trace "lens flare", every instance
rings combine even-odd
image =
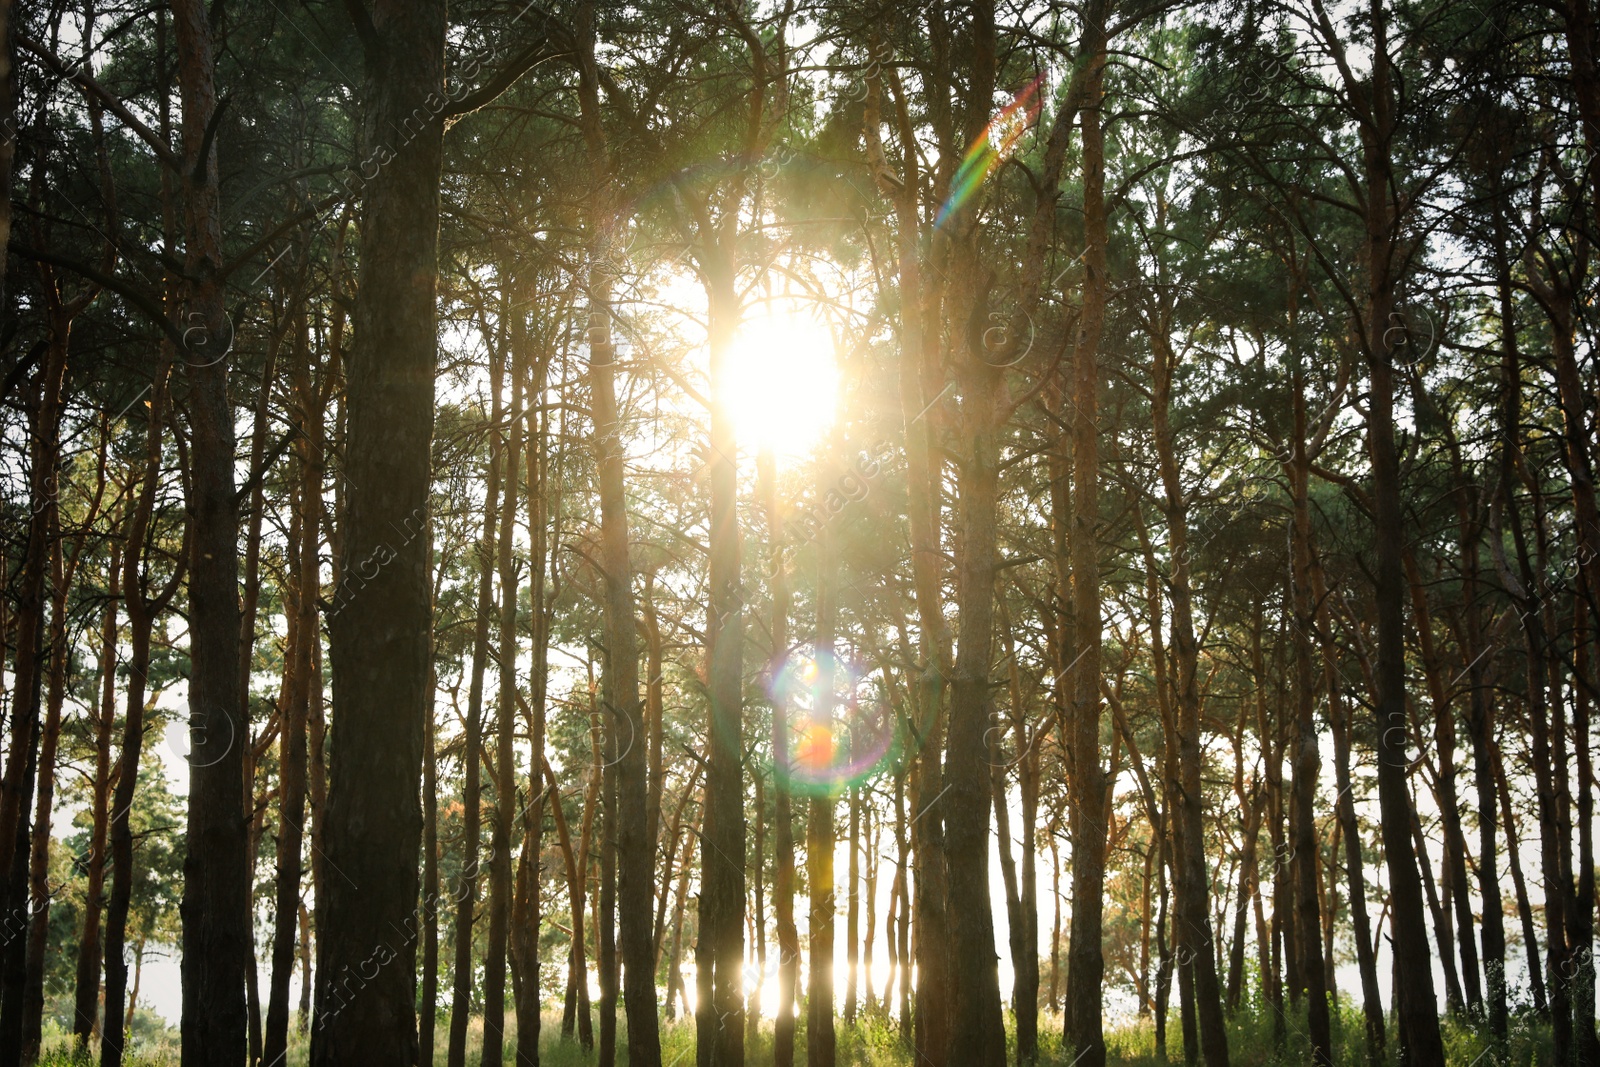
[[[834,692],[832,701],[821,700],[816,688],[823,671],[816,655],[801,654],[791,658],[774,677],[771,693],[775,706],[788,707],[788,721],[784,750],[775,753],[775,772],[791,793],[830,795],[861,784],[873,777],[892,759],[896,738],[893,717],[886,705],[869,697],[864,706],[859,694],[864,680],[861,673],[844,661],[834,660]],[[831,709],[819,709],[820,702],[833,705]]]
[[[1042,72],[1020,92],[989,123],[967,151],[951,183],[950,192],[935,221],[935,227],[939,226],[973,199],[989,175],[1015,151],[1023,136],[1037,118],[1041,109],[1039,90],[1045,76]]]

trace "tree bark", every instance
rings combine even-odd
[[[773,683],[772,753],[774,770],[774,851],[773,902],[778,955],[778,992],[773,1042],[774,1067],[793,1067],[796,1022],[795,1007],[799,978],[800,948],[794,913],[796,863],[789,767],[790,708],[787,687]],[[775,454],[765,447],[758,456],[758,486],[765,514],[769,565],[768,585],[772,604],[771,622],[772,656],[768,671],[770,679],[779,679],[788,660],[790,598],[784,541],[783,514],[779,506]]]
[[[1370,10],[1375,38],[1370,121],[1362,123],[1366,240],[1365,345],[1371,382],[1367,424],[1375,543],[1374,572],[1377,637],[1375,708],[1381,836],[1389,875],[1399,979],[1397,987],[1399,1023],[1407,1061],[1421,1067],[1442,1067],[1444,1060],[1419,878],[1410,836],[1411,803],[1406,781],[1407,749],[1403,543],[1399,463],[1394,430],[1394,368],[1388,335],[1395,298],[1397,226],[1394,208],[1391,151],[1394,122],[1386,14],[1380,0],[1373,0]]]
[[[1301,953],[1300,973],[1308,988],[1308,1027],[1314,1065],[1332,1065],[1332,1052],[1329,1001],[1322,947],[1317,879],[1320,850],[1315,831],[1317,783],[1321,767],[1315,716],[1315,678],[1312,636],[1316,625],[1309,494],[1310,462],[1307,446],[1306,384],[1297,349],[1291,380],[1294,425],[1289,475],[1293,500],[1292,565],[1295,706],[1292,798],[1293,866],[1298,942]],[[1290,327],[1294,330],[1294,300],[1291,296]]]
[[[797,769],[805,775],[811,794],[806,831],[806,862],[809,896],[809,943],[806,1040],[808,1067],[834,1067],[837,1053],[834,1013],[834,971],[836,928],[835,873],[834,869],[836,788],[831,776],[837,733],[834,708],[836,697],[837,557],[832,526],[824,526],[817,538],[816,627],[814,649],[816,675],[810,719],[802,719],[803,748],[796,754]],[[820,493],[828,492],[832,467],[824,463]]]
[[[482,742],[484,675],[487,665],[490,618],[493,612],[493,578],[496,556],[496,521],[499,510],[502,437],[491,431],[482,529],[478,547],[478,569],[470,679],[462,761],[463,783],[463,817],[461,869],[454,894],[457,911],[454,920],[455,962],[447,1058],[447,1067],[464,1067],[473,989],[473,935],[480,869]],[[500,427],[503,419],[504,345],[491,348],[490,427]]]
[[[364,188],[361,263],[353,347],[347,369],[346,512],[341,533],[343,600],[330,618],[330,649],[339,704],[334,726],[325,840],[327,863],[345,875],[327,882],[320,916],[318,1014],[328,1018],[313,1034],[310,1062],[316,1067],[414,1063],[417,1057],[414,942],[396,936],[416,903],[422,817],[418,792],[428,701],[431,590],[428,578],[430,455],[434,410],[437,260],[442,123],[428,103],[442,93],[446,12],[443,0],[375,0],[368,15],[360,3],[349,4],[367,55],[363,148],[393,156]],[[393,149],[385,142],[399,131],[409,139]],[[354,989],[351,976],[364,978],[377,965],[372,978]]]
[[[313,359],[303,309],[297,309],[292,378],[300,419],[296,444],[299,476],[290,541],[290,587],[287,606],[295,615],[286,670],[292,679],[286,698],[280,732],[279,827],[270,992],[262,1045],[262,1061],[275,1064],[287,1051],[291,976],[295,963],[295,944],[300,910],[310,708],[315,667],[311,647],[321,639],[317,603],[320,597],[320,520],[322,502],[321,411],[313,381]]]
[[[517,436],[523,424],[522,390],[527,358],[524,310],[509,308],[509,293],[519,289],[513,275],[503,270],[502,317],[508,317],[509,374],[494,386],[509,389],[510,398],[501,439],[502,486],[497,547],[499,586],[499,610],[497,644],[498,677],[493,781],[495,796],[491,834],[489,918],[484,975],[484,1031],[482,1061],[495,1066],[503,1062],[504,1044],[505,996],[512,901],[512,830],[517,798],[514,755],[517,682],[518,565],[514,551],[514,534],[519,496],[517,489],[522,448]]]
[[[727,248],[719,244],[705,250],[700,265],[707,281],[710,323],[710,371],[713,391],[710,436],[710,559],[707,643],[709,705],[707,727],[709,746],[705,809],[702,831],[699,937],[696,946],[697,986],[697,1067],[744,1067],[743,983],[745,851],[742,760],[743,597],[740,576],[740,530],[737,509],[736,432],[728,394],[729,352],[740,315],[733,264]]]
[[[617,850],[621,956],[624,971],[629,1063],[635,1067],[659,1067],[661,1060],[656,997],[651,898],[658,803],[652,820],[648,761],[652,751],[640,697],[638,623],[632,586],[633,568],[629,553],[629,521],[625,500],[623,429],[615,392],[616,349],[611,334],[611,272],[620,252],[616,247],[618,218],[610,194],[614,177],[600,120],[594,53],[593,4],[585,2],[580,20],[585,46],[579,61],[585,135],[598,199],[592,218],[589,308],[590,385],[600,510],[601,555],[605,581],[603,609],[608,657],[607,686],[610,702],[607,712],[624,746],[617,759]]]
[[[1076,640],[1079,650],[1072,672],[1073,700],[1070,734],[1074,758],[1071,783],[1072,911],[1067,985],[1069,1001],[1066,1035],[1083,1067],[1105,1067],[1106,1053],[1102,1023],[1104,966],[1102,926],[1107,839],[1104,770],[1100,760],[1101,697],[1100,692],[1101,601],[1098,538],[1099,524],[1098,357],[1108,292],[1104,142],[1102,119],[1105,52],[1105,5],[1097,1],[1090,6],[1084,50],[1088,65],[1082,124],[1085,240],[1083,303],[1073,355],[1074,516],[1071,535],[1072,577]]]
[[[249,911],[252,876],[243,778],[249,732],[239,672],[241,615],[238,594],[238,509],[234,483],[235,441],[233,410],[229,400],[227,358],[233,331],[224,303],[222,223],[214,117],[218,107],[211,18],[202,0],[173,0],[173,12],[182,118],[185,273],[188,279],[185,368],[189,386],[191,558],[189,568],[190,677],[190,780],[182,907],[182,1047],[185,1061],[229,1067],[245,1059],[248,1031],[245,983],[254,955]]]
[[[90,1038],[99,1031],[99,1007],[102,927],[107,843],[112,782],[111,735],[114,727],[118,633],[118,601],[122,594],[121,575],[122,545],[115,540],[110,547],[106,574],[107,600],[102,617],[98,668],[101,686],[98,712],[93,719],[95,760],[91,798],[89,849],[86,858],[82,932],[78,941],[73,1028],[75,1053],[86,1056]]]
[[[151,525],[161,469],[162,437],[166,415],[168,353],[163,349],[163,358],[158,362],[147,407],[146,448],[140,492],[128,522],[123,559],[122,587],[128,620],[129,652],[123,734],[110,815],[111,890],[106,915],[104,1020],[100,1059],[101,1067],[122,1067],[125,1040],[123,1025],[128,968],[123,958],[132,890],[133,838],[130,817],[143,743],[145,702],[150,661],[151,634],[155,618],[177,586],[175,580],[155,599],[148,597],[144,578],[145,544]]]

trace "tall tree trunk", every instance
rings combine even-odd
[[[836,1056],[834,1008],[834,979],[836,902],[834,862],[836,793],[831,776],[837,726],[833,710],[836,697],[837,558],[832,528],[824,525],[817,538],[817,597],[814,651],[816,677],[809,720],[802,720],[802,748],[796,755],[798,767],[811,787],[806,836],[806,861],[809,895],[809,955],[807,973],[807,1017],[806,1038],[808,1067],[834,1067]],[[831,480],[832,466],[824,463],[823,492]]]
[[[1504,1042],[1509,1032],[1506,941],[1503,904],[1499,878],[1498,811],[1493,764],[1495,721],[1494,701],[1490,697],[1484,661],[1487,655],[1479,605],[1479,544],[1484,532],[1470,519],[1470,491],[1465,476],[1456,495],[1460,529],[1464,642],[1462,652],[1470,685],[1467,724],[1471,740],[1479,835],[1477,863],[1477,878],[1482,910],[1481,934],[1490,1027],[1497,1041]],[[1516,373],[1518,342],[1503,195],[1496,195],[1494,219],[1494,267],[1501,346],[1502,398],[1499,402],[1500,477],[1512,476],[1504,434],[1515,434],[1518,411],[1504,412],[1504,394],[1516,396],[1505,376]],[[1496,194],[1503,194],[1500,181],[1496,182]]]
[[[89,847],[86,860],[82,931],[78,940],[73,1027],[75,1054],[86,1055],[90,1038],[99,1031],[99,1008],[102,926],[106,864],[106,847],[111,810],[111,735],[114,724],[118,635],[117,603],[122,593],[121,576],[122,544],[114,540],[110,547],[106,575],[107,599],[101,621],[98,669],[101,687],[98,711],[93,720],[95,757],[91,801]]]
[[[473,984],[473,934],[480,870],[482,743],[484,676],[487,664],[490,618],[493,612],[493,578],[496,556],[496,521],[499,511],[502,437],[491,431],[482,529],[477,549],[478,569],[470,679],[462,758],[463,821],[460,870],[454,895],[457,910],[454,919],[455,956],[450,1023],[447,1050],[447,1067],[465,1067]],[[500,427],[503,417],[504,345],[491,349],[490,427]]]
[[[153,515],[161,469],[161,445],[166,413],[168,354],[164,349],[153,380],[147,412],[145,454],[139,495],[131,513],[124,542],[122,585],[128,623],[129,651],[123,735],[112,802],[110,830],[111,888],[106,915],[104,1020],[100,1061],[101,1067],[121,1067],[125,1043],[123,1023],[127,987],[126,932],[132,893],[133,839],[131,813],[143,744],[145,703],[149,669],[151,637],[154,620],[177,585],[175,581],[155,599],[148,597],[144,577],[145,545]]]
[[[1442,826],[1441,915],[1435,922],[1452,935],[1439,943],[1447,984],[1456,981],[1455,958],[1459,949],[1461,969],[1457,994],[1460,1007],[1480,1016],[1483,1010],[1483,995],[1478,972],[1477,952],[1473,944],[1473,920],[1465,857],[1465,845],[1455,781],[1455,716],[1442,664],[1434,644],[1432,611],[1414,551],[1409,548],[1402,554],[1416,621],[1417,645],[1434,714],[1434,745],[1437,762],[1435,796]],[[1450,918],[1456,921],[1451,930]],[[1419,839],[1419,860],[1422,846]]]
[[[23,556],[16,586],[16,655],[13,668],[12,722],[5,769],[0,781],[0,914],[7,916],[7,926],[28,927],[31,910],[29,889],[30,813],[37,770],[46,753],[41,753],[42,684],[49,652],[46,585],[51,563],[57,508],[60,421],[63,408],[63,385],[73,317],[79,309],[50,298],[47,346],[28,399],[28,515]],[[24,1039],[23,1003],[28,937],[10,937],[0,948],[0,985],[0,1062],[19,1063]],[[49,835],[48,822],[31,826],[35,834]]]
[[[307,746],[314,664],[311,647],[321,639],[317,604],[320,594],[319,532],[322,501],[320,408],[312,379],[313,359],[303,309],[297,309],[294,344],[293,383],[300,416],[297,442],[299,482],[295,496],[290,541],[290,587],[287,606],[294,614],[286,673],[292,681],[287,687],[280,730],[279,826],[270,991],[262,1044],[262,1061],[273,1065],[287,1052],[291,978],[295,963],[295,947],[300,905],[307,770]]]
[[[340,707],[335,718],[324,851],[328,862],[347,877],[327,880],[320,920],[318,1012],[331,1016],[312,1036],[313,1067],[414,1063],[417,1057],[415,1010],[415,945],[395,935],[416,903],[422,817],[418,792],[428,701],[431,618],[427,525],[434,401],[439,184],[443,124],[430,104],[442,93],[446,18],[443,0],[375,0],[370,9],[348,3],[366,54],[363,148],[395,156],[364,188],[361,263],[353,347],[347,369],[346,513],[340,533],[344,600],[330,619],[330,650]],[[374,951],[393,960],[336,1008],[334,977],[369,969]],[[409,140],[393,150],[384,141],[404,129]]]
[[[423,953],[420,997],[418,1067],[433,1067],[437,1013],[439,948],[438,911],[439,885],[437,719],[434,694],[437,690],[437,643],[429,653],[433,665],[429,713],[426,724],[422,786],[423,806],[423,880],[420,905],[423,922]],[[437,604],[437,580],[434,600]],[[305,927],[302,919],[302,940]]]
[[[992,751],[985,755],[992,763],[994,816],[1007,903],[1008,941],[1013,973],[1013,1005],[1018,1063],[1029,1063],[1037,1058],[1037,1029],[1039,970],[1034,858],[1037,815],[1038,744],[1030,729],[1010,612],[1000,596],[1000,627],[1006,655],[1011,722],[1016,755],[1009,765],[1001,765]],[[1005,784],[1005,769],[1012,764],[1018,769],[1020,812],[1021,870],[1019,875],[1014,855]],[[986,742],[1002,732],[992,726],[986,733]]]
[[[770,688],[773,693],[772,754],[774,769],[774,852],[773,901],[778,957],[778,990],[773,1042],[774,1067],[794,1067],[795,1007],[799,979],[800,947],[794,912],[796,862],[790,782],[789,723],[790,706],[786,687],[774,684]],[[771,622],[772,656],[768,671],[772,679],[780,678],[788,658],[790,598],[783,528],[783,514],[779,506],[775,456],[771,448],[763,448],[758,457],[758,487],[766,519],[769,560],[769,592],[772,604]]]
[[[1552,740],[1561,732],[1552,728],[1547,686],[1550,637],[1543,598],[1537,593],[1536,575],[1543,571],[1532,564],[1512,485],[1504,485],[1503,493],[1520,572],[1520,584],[1508,588],[1520,610],[1526,645],[1527,710],[1530,759],[1537,802],[1546,923],[1546,961],[1552,1044],[1554,1062],[1568,1063],[1574,1040],[1570,981],[1573,971],[1568,959],[1566,908],[1570,894],[1564,890],[1560,853],[1563,836],[1556,776],[1565,774],[1565,768],[1552,751]]]
[[[1411,804],[1406,779],[1407,720],[1405,678],[1405,590],[1401,552],[1404,537],[1400,497],[1400,470],[1394,430],[1394,366],[1389,337],[1395,298],[1398,228],[1393,200],[1392,150],[1394,103],[1385,11],[1380,0],[1372,0],[1370,10],[1375,40],[1369,122],[1362,124],[1366,239],[1365,345],[1371,381],[1367,423],[1374,529],[1374,575],[1377,634],[1375,709],[1381,835],[1389,878],[1394,921],[1399,1025],[1408,1062],[1420,1067],[1442,1067],[1444,1059],[1419,877],[1410,834]]]
[[[1072,673],[1074,706],[1069,730],[1074,757],[1071,784],[1072,922],[1067,985],[1069,1001],[1066,1035],[1085,1067],[1105,1067],[1106,1051],[1103,1033],[1104,964],[1102,926],[1106,852],[1105,775],[1100,756],[1101,699],[1100,684],[1101,603],[1099,558],[1098,423],[1099,352],[1108,292],[1104,140],[1102,125],[1106,5],[1099,0],[1090,4],[1084,53],[1089,67],[1082,115],[1085,243],[1083,305],[1073,355],[1074,514],[1071,541],[1073,593],[1077,655]]]
[[[500,598],[497,643],[498,683],[497,687],[494,785],[495,795],[491,832],[489,917],[484,978],[484,1031],[482,1061],[495,1066],[503,1062],[506,976],[512,902],[512,830],[517,798],[514,755],[517,682],[518,567],[514,549],[514,534],[519,496],[517,489],[522,448],[517,436],[524,419],[522,391],[527,356],[525,311],[511,308],[510,292],[520,291],[513,274],[502,270],[502,317],[508,319],[509,376],[496,384],[496,389],[509,385],[510,402],[501,442],[502,486],[497,547]]]
[[[545,798],[554,792],[544,786],[548,646],[553,607],[546,590],[546,554],[559,540],[559,531],[547,527],[551,509],[559,522],[560,502],[558,497],[552,509],[547,501],[547,483],[550,411],[544,402],[549,362],[549,353],[537,354],[526,396],[531,426],[526,436],[526,509],[531,552],[530,598],[532,642],[529,701],[524,709],[531,750],[529,783],[530,801],[523,809],[523,846],[518,868],[512,923],[512,946],[517,1024],[517,1063],[522,1067],[539,1064],[539,1046],[542,1034],[539,935]],[[525,343],[519,334],[512,341]]]
[[[583,873],[586,869],[590,815],[587,806],[581,833],[580,852],[575,854],[561,798],[558,781],[546,760],[544,768],[552,798],[552,810],[556,825],[558,841],[565,863],[569,894],[569,908],[572,920],[568,962],[567,1004],[563,1014],[561,1033],[563,1040],[570,1040],[575,1022],[584,1049],[593,1049],[593,1040],[587,995],[586,962],[584,946],[584,910]]]
[[[740,531],[737,510],[736,432],[729,390],[729,352],[740,316],[733,264],[728,248],[720,242],[705,250],[700,265],[708,280],[711,383],[709,581],[707,644],[709,709],[707,731],[709,745],[705,811],[702,832],[699,936],[696,947],[697,987],[697,1067],[743,1067],[745,1058],[742,992],[746,847],[742,779],[742,688],[744,625],[740,572]]]
[[[1354,938],[1362,990],[1362,1003],[1368,1063],[1375,1067],[1383,1062],[1386,1043],[1386,1026],[1379,985],[1371,922],[1366,903],[1366,882],[1361,837],[1355,813],[1351,773],[1350,720],[1346,711],[1336,658],[1338,653],[1330,634],[1319,620],[1319,635],[1324,655],[1324,684],[1328,695],[1329,717],[1335,757],[1335,783],[1339,791],[1334,807],[1342,829],[1352,934]],[[1322,603],[1326,592],[1321,570],[1313,552],[1312,589],[1318,603]]]
[[[202,0],[173,0],[173,13],[182,117],[185,272],[188,282],[186,321],[201,328],[185,334],[190,443],[189,633],[190,778],[182,908],[182,1048],[185,1061],[231,1067],[246,1056],[248,1025],[245,985],[254,958],[250,916],[251,872],[244,775],[249,728],[241,691],[238,579],[238,509],[234,483],[235,441],[233,409],[229,401],[227,356],[233,332],[224,303],[222,222],[214,122],[217,106],[211,15]]]
[[[1199,648],[1194,626],[1190,574],[1191,566],[1187,502],[1179,474],[1179,462],[1169,418],[1172,381],[1177,361],[1164,322],[1156,322],[1150,331],[1153,350],[1151,414],[1165,503],[1172,571],[1166,584],[1172,608],[1172,641],[1179,777],[1176,810],[1181,829],[1177,836],[1175,879],[1178,909],[1177,936],[1180,959],[1192,964],[1201,1044],[1207,1067],[1225,1067],[1228,1060],[1227,1038],[1208,907],[1210,879],[1204,852],[1203,777],[1201,731],[1201,700],[1198,681]],[[1313,1010],[1312,1048],[1322,1050],[1318,1063],[1326,1062],[1328,1038],[1325,1009],[1320,1036]]]
[[[617,931],[617,876],[616,853],[618,826],[616,766],[620,750],[618,722],[611,714],[591,708],[596,724],[596,772],[600,785],[597,901],[593,910],[595,924],[599,998],[599,1028],[598,1067],[614,1067],[616,1051],[617,1005],[619,990]],[[615,706],[608,690],[601,694],[602,707]]]
[[[848,849],[846,903],[847,907],[846,930],[846,987],[844,1019],[847,1024],[854,1024],[859,1010],[859,992],[860,886],[861,813],[862,803],[860,787],[851,786],[848,798]],[[855,746],[856,740],[852,733],[850,743]]]
[[[1292,800],[1293,864],[1302,977],[1306,981],[1308,997],[1308,1027],[1314,1065],[1332,1065],[1332,1041],[1316,882],[1320,851],[1315,831],[1317,783],[1321,768],[1315,716],[1316,690],[1312,640],[1317,602],[1313,595],[1311,525],[1309,497],[1310,459],[1307,448],[1306,384],[1297,349],[1290,387],[1295,412],[1289,476],[1293,501],[1292,562],[1295,715],[1292,756]],[[1295,331],[1295,301],[1290,297],[1290,330]]]
[[[1531,992],[1536,1012],[1545,1016],[1549,1010],[1544,979],[1544,969],[1532,909],[1520,858],[1519,836],[1500,749],[1497,743],[1493,749],[1495,779],[1501,814],[1505,827],[1508,864],[1513,880],[1514,891],[1527,960]]]
[[[893,201],[898,225],[897,280],[901,306],[898,381],[906,460],[908,528],[918,629],[918,677],[911,700],[908,743],[913,754],[907,776],[909,846],[916,859],[917,876],[911,888],[911,907],[900,916],[908,931],[914,917],[915,939],[904,945],[915,959],[902,955],[901,976],[906,988],[915,974],[914,1010],[910,1014],[912,1047],[921,1067],[945,1067],[952,1020],[950,1000],[952,974],[942,798],[943,691],[951,660],[950,639],[942,604],[941,574],[944,563],[939,531],[941,456],[935,445],[944,386],[937,317],[939,283],[925,278],[922,260],[925,233],[918,193],[923,181],[918,153],[911,148],[911,121],[901,93],[896,91],[894,120],[905,146],[900,176],[879,182]],[[883,93],[877,70],[868,70],[865,132],[881,156],[880,110]]]
[[[661,1059],[657,1012],[651,903],[656,833],[650,801],[649,761],[652,751],[640,697],[638,625],[632,586],[633,568],[629,553],[629,521],[625,501],[623,428],[615,394],[615,350],[611,330],[611,265],[618,260],[618,219],[609,195],[613,176],[599,113],[598,82],[594,56],[593,3],[584,3],[580,22],[585,44],[580,60],[584,130],[598,202],[592,218],[589,311],[590,378],[600,510],[609,705],[607,713],[625,746],[617,757],[617,849],[621,957],[624,970],[629,1062],[634,1067],[659,1067]]]
[[[25,953],[25,974],[21,1006],[21,1062],[28,1065],[37,1061],[41,1049],[51,897],[49,866],[55,777],[70,654],[67,621],[68,598],[82,561],[90,524],[97,518],[107,483],[106,435],[102,433],[97,462],[97,489],[80,524],[69,554],[62,535],[58,502],[50,501],[49,537],[51,544],[52,593],[49,632],[49,664],[43,729],[38,760],[35,811],[29,861],[29,895],[31,905]]]

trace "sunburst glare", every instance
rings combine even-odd
[[[836,409],[839,378],[833,338],[826,324],[816,316],[798,309],[775,306],[755,309],[741,327],[732,347],[727,394],[742,445],[753,449],[770,447],[782,457],[797,458],[806,455],[830,428]]]

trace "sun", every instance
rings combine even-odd
[[[752,449],[770,448],[781,457],[793,459],[806,456],[833,424],[839,381],[833,336],[823,321],[803,310],[775,307],[759,309],[741,325],[730,352],[728,388],[726,394],[741,444]]]

